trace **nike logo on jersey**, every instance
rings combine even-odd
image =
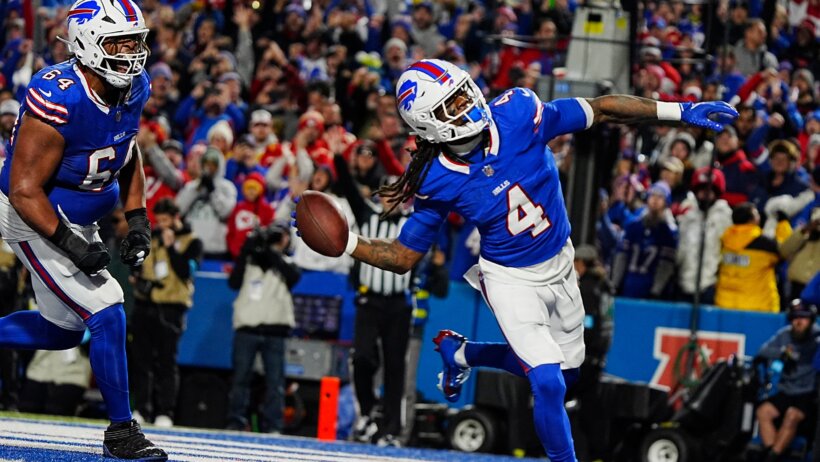
[[[50,98],[52,95],[51,91],[45,91],[41,89],[40,88],[40,93],[45,96]]]
[[[492,192],[494,196],[498,195],[511,184],[509,180],[505,180],[495,188],[494,188]]]
[[[126,132],[122,132],[114,136],[114,141],[117,141],[124,137],[126,134]]]

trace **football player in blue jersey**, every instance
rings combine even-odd
[[[481,366],[500,368],[529,379],[534,396],[534,419],[537,432],[551,462],[575,461],[572,438],[563,400],[568,381],[574,381],[584,357],[583,330],[584,311],[573,267],[573,247],[569,239],[570,227],[552,154],[546,147],[548,140],[563,134],[581,131],[599,122],[633,123],[651,121],[679,121],[718,131],[738,113],[724,102],[666,103],[627,95],[611,95],[592,99],[572,98],[543,103],[531,90],[513,87],[488,104],[468,74],[459,68],[441,60],[421,60],[404,71],[397,84],[397,102],[400,115],[417,133],[417,148],[405,173],[394,183],[378,190],[396,205],[415,196],[414,210],[397,239],[371,239],[351,233],[345,251],[360,261],[391,271],[406,273],[424,256],[451,209],[477,225],[481,236],[480,260],[464,277],[481,292],[495,316],[508,343],[476,343],[450,331],[441,331],[435,340],[444,363],[440,386],[449,400],[457,399],[470,367]]]
[[[0,319],[0,348],[66,350],[80,344],[86,327],[91,333],[90,362],[112,423],[104,434],[103,452],[106,457],[135,460],[168,460],[165,452],[147,440],[131,415],[126,360],[126,334],[122,289],[106,269],[111,257],[98,235],[96,222],[122,202],[130,230],[122,245],[121,260],[128,265],[139,266],[150,250],[150,227],[146,212],[142,161],[135,142],[141,112],[150,94],[150,82],[144,67],[149,52],[145,41],[148,31],[139,8],[133,0],[78,0],[67,12],[67,44],[74,58],[41,70],[30,81],[10,143],[7,158],[0,174],[0,232],[31,274],[39,311],[22,311]]]

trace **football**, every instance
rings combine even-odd
[[[331,257],[338,257],[343,254],[348,241],[349,229],[347,221],[341,210],[335,202],[329,195],[316,191],[304,191],[296,207],[296,220],[298,229],[304,242],[313,250],[323,255]]]

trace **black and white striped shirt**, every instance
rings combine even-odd
[[[409,289],[412,279],[412,271],[401,275],[366,264],[357,261],[354,275],[358,276],[354,284],[359,287],[366,287],[369,293],[388,296],[405,294]],[[378,219],[382,207],[370,205],[372,212],[359,223],[361,235],[369,238],[388,239],[397,238],[404,224],[407,220],[407,216],[400,213],[382,220]]]

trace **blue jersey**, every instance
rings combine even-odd
[[[87,225],[97,221],[116,207],[119,197],[118,175],[123,166],[130,160],[142,110],[150,95],[150,81],[146,71],[134,78],[124,103],[118,106],[109,106],[90,89],[74,59],[43,69],[32,78],[26,92],[18,122],[11,139],[6,162],[0,174],[0,189],[4,194],[9,195],[10,171],[22,114],[37,118],[55,128],[66,141],[62,160],[51,180],[44,186],[48,197],[58,215],[62,212],[72,224]]]
[[[468,156],[474,163],[460,162],[442,154],[434,159],[415,201],[415,210],[399,235],[399,241],[408,248],[422,253],[427,251],[449,210],[456,211],[478,227],[481,237],[481,255],[484,259],[509,267],[526,267],[546,261],[559,253],[569,237],[570,227],[552,152],[546,146],[547,142],[557,136],[586,129],[592,124],[592,110],[586,101],[577,99],[561,99],[545,104],[529,89],[513,88],[490,102],[489,145],[484,156]]]
[[[619,252],[625,253],[627,258],[627,268],[624,277],[621,295],[636,298],[645,298],[649,296],[654,282],[657,268],[660,260],[667,260],[673,265],[678,242],[677,227],[663,220],[652,227],[647,227],[644,219],[640,219],[627,225],[624,232],[624,238],[619,248]]]

